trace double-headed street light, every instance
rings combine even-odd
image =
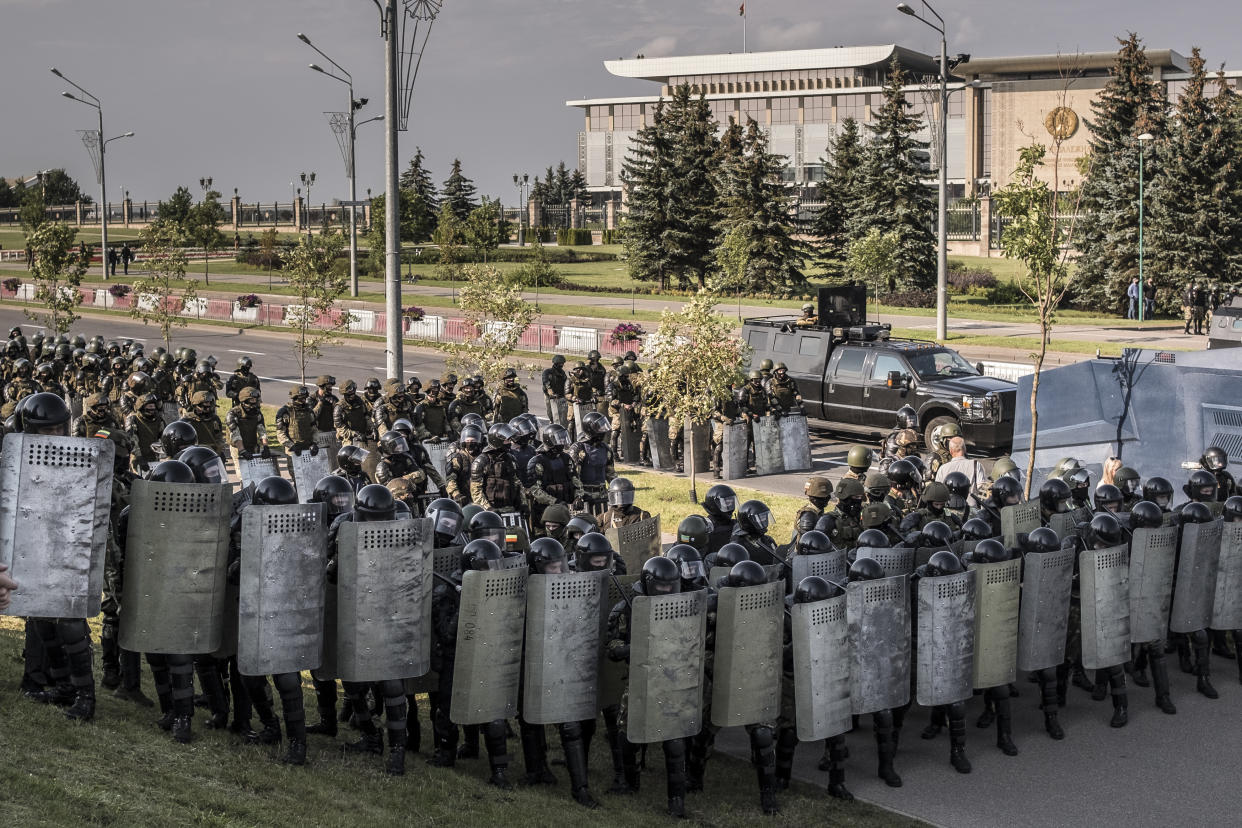
[[[1143,133],[1137,137],[1139,144],[1139,183],[1138,216],[1139,221],[1138,240],[1138,321],[1142,322],[1145,318],[1144,309],[1144,245],[1143,234],[1144,212],[1144,150],[1146,143],[1154,139],[1154,135],[1150,133]]]
[[[57,68],[53,67],[49,70],[91,100],[87,100],[66,91],[61,93],[63,97],[89,106],[97,110],[98,118],[98,131],[81,131],[83,141],[95,164],[101,195],[100,211],[101,223],[101,267],[104,279],[108,279],[108,265],[107,261],[108,245],[105,153],[107,144],[119,139],[134,136],[132,131],[108,139],[104,138],[101,102],[98,98],[65,76]]]
[[[300,173],[300,180],[306,190],[306,220],[308,240],[308,245],[312,240],[312,231],[310,217],[311,189],[315,182],[316,178],[316,173],[312,171],[309,174],[305,172]]]
[[[948,79],[946,30],[944,20],[925,0],[921,0],[923,8],[940,21],[938,25],[916,11],[904,2],[897,5],[897,10],[904,14],[914,17],[938,32],[941,36],[939,62],[940,96],[940,149],[939,172],[938,214],[937,298],[936,303],[936,339],[942,342],[947,339],[947,153]]]
[[[519,210],[519,220],[518,237],[517,242],[519,246],[525,246],[524,229],[524,220],[526,209],[526,201],[524,197],[524,190],[528,190],[529,178],[528,174],[523,173],[519,177],[518,173],[513,175],[513,183],[518,188],[519,196],[518,204]]]

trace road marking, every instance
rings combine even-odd
[[[264,356],[267,354],[260,352],[248,351],[244,350],[226,349],[228,351],[226,352],[243,354],[255,356]]]

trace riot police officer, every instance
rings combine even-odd
[[[616,476],[613,461],[615,457],[608,444],[610,429],[606,418],[597,412],[591,412],[583,416],[583,433],[571,449],[571,456],[577,466],[587,509],[597,514],[605,510],[606,504],[606,489],[609,482]]]
[[[630,379],[631,372],[628,366],[623,365],[618,368],[616,381],[608,389],[608,403],[611,414],[611,450],[614,457],[621,454],[620,448],[623,444],[623,429],[628,427],[631,432],[639,432],[641,427],[641,394]],[[637,464],[641,458],[628,456],[623,458],[627,463]]]
[[[390,378],[383,384],[383,397],[372,407],[372,417],[376,432],[380,433],[390,430],[395,422],[399,419],[412,417],[413,408],[406,395],[405,388],[400,379]]]
[[[529,412],[529,403],[527,393],[518,382],[516,369],[508,368],[502,373],[502,385],[494,397],[493,404],[496,422],[507,422],[520,415]]]
[[[190,405],[183,418],[194,427],[198,435],[198,444],[210,447],[218,453],[227,453],[228,448],[224,436],[224,429],[216,410],[216,397],[207,391],[198,390],[193,392],[189,398]]]
[[[449,497],[462,506],[472,503],[471,484],[471,468],[482,449],[485,438],[482,430],[478,426],[468,425],[462,428],[460,438],[456,446],[450,453],[447,459],[446,491]]]
[[[290,458],[289,471],[293,474],[291,458],[299,455],[304,451],[308,451],[313,455],[317,455],[319,448],[315,441],[315,417],[310,404],[309,391],[305,386],[293,386],[289,392],[290,400],[289,404],[280,408],[275,417],[277,438],[284,451]]]
[[[472,413],[478,415],[486,420],[487,408],[481,396],[481,389],[473,378],[467,377],[461,384],[461,389],[456,398],[449,404],[447,412],[450,426],[453,430],[460,433],[465,416]]]
[[[350,378],[341,387],[341,399],[335,406],[332,417],[333,426],[338,442],[343,445],[350,444],[366,447],[376,442],[375,427],[368,404],[358,395],[356,382]]]
[[[528,490],[533,484],[530,467],[530,462],[536,454],[537,446],[533,445],[538,429],[538,422],[533,414],[526,413],[513,418],[508,423],[513,432],[510,442],[510,451],[513,456],[518,469],[519,478],[523,487]]]
[[[862,483],[858,479],[842,478],[835,491],[837,501],[834,516],[833,525],[826,533],[836,547],[844,549],[853,549],[863,529],[860,519],[865,493]],[[820,528],[818,520],[816,528]]]
[[[566,395],[566,386],[568,378],[563,367],[566,361],[563,355],[558,354],[552,357],[552,366],[542,372],[542,385],[546,408],[547,417],[550,423],[565,425],[566,421],[561,423],[553,401],[564,399]]]
[[[768,385],[768,392],[778,411],[785,412],[801,412],[802,398],[796,380],[788,376],[788,368],[784,362],[780,362],[775,365],[772,377]]]
[[[166,425],[160,410],[159,400],[154,393],[147,393],[133,411],[126,417],[125,429],[135,450],[133,455],[134,471],[145,475],[158,461],[158,456],[155,448]]]
[[[1227,469],[1229,457],[1226,451],[1219,447],[1213,446],[1206,449],[1199,462],[1201,467],[1213,474],[1217,481],[1217,499],[1222,502],[1235,495],[1238,491],[1236,482],[1233,476]]]
[[[270,456],[267,444],[267,433],[261,406],[260,390],[247,385],[238,392],[234,407],[226,414],[226,423],[229,433],[229,439],[235,459],[249,459],[258,454]]]
[[[719,399],[712,415],[712,435],[711,439],[713,476],[717,479],[721,479],[722,475],[723,440],[725,427],[740,422],[743,417],[743,412],[737,400],[731,393]]]
[[[735,526],[734,513],[738,502],[733,488],[723,484],[716,484],[707,491],[703,500],[703,507],[706,513],[709,526],[708,543],[705,555],[715,552],[730,542]]]
[[[568,405],[569,431],[577,440],[583,436],[579,432],[584,431],[584,423],[578,423],[575,409],[582,414],[584,420],[587,413],[596,406],[597,393],[592,380],[592,376],[585,362],[577,362],[571,372],[566,398]],[[600,387],[598,395],[602,399],[604,388]]]
[[[607,496],[609,509],[598,517],[599,525],[603,528],[615,528],[651,519],[650,513],[634,505],[635,495],[635,489],[631,481],[623,477],[617,477],[609,484]]]
[[[738,510],[738,518],[730,541],[739,544],[745,548],[751,560],[766,566],[785,562],[777,550],[775,541],[766,533],[773,520],[767,505],[758,500],[750,500],[743,503]]]
[[[486,446],[472,464],[470,476],[472,501],[486,509],[497,513],[511,511],[529,515],[525,494],[522,490],[515,461],[506,444],[513,431],[506,423],[495,423],[488,429]]]
[[[259,378],[252,372],[253,360],[248,356],[240,356],[237,361],[235,369],[226,382],[225,387],[226,396],[233,401],[234,407],[240,403],[240,393],[245,388],[252,388],[259,392],[260,384]]]
[[[528,461],[528,475],[531,480],[529,495],[532,502],[532,525],[536,527],[543,525],[545,510],[558,503],[567,504],[582,501],[584,495],[576,464],[566,450],[569,445],[569,436],[565,427],[550,423],[541,429],[541,445],[532,458]]]

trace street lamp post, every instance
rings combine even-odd
[[[108,250],[105,153],[107,144],[119,139],[134,136],[132,131],[108,139],[104,138],[101,102],[98,98],[65,76],[53,66],[50,71],[90,99],[88,100],[78,97],[69,92],[61,92],[63,97],[95,108],[98,116],[98,131],[92,136],[89,131],[83,133],[83,139],[94,160],[97,149],[97,174],[101,195],[100,213],[101,223],[101,267],[104,280],[108,278],[107,254]]]
[[[306,220],[308,240],[308,246],[312,240],[312,231],[310,219],[310,213],[311,189],[315,182],[317,173],[313,172],[308,173],[302,172],[299,177],[306,190]]]
[[[519,197],[518,203],[519,213],[518,246],[525,246],[524,228],[525,208],[524,190],[528,189],[529,175],[524,173],[522,175],[514,174],[513,179],[514,185],[518,187]]]
[[[1143,322],[1145,318],[1144,309],[1144,242],[1143,238],[1144,218],[1144,150],[1146,143],[1154,139],[1152,133],[1143,133],[1137,137],[1139,144],[1139,182],[1138,215],[1139,224],[1138,233],[1138,321]]]
[[[936,305],[936,339],[942,342],[947,338],[947,120],[948,99],[947,36],[944,20],[925,0],[921,0],[923,7],[940,22],[938,26],[903,2],[896,7],[901,13],[914,17],[941,34],[939,62],[940,96],[940,142],[938,208],[937,296]]]
[[[199,181],[200,187],[203,193],[203,202],[204,206],[213,184],[213,177],[201,177]],[[209,261],[208,234],[204,230],[204,253],[205,283],[209,285],[208,271],[209,273]]]

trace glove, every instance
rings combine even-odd
[[[253,453],[248,451],[243,450],[239,452],[239,457],[244,460],[249,460],[253,458]]]
[[[577,497],[573,502],[572,506],[575,511],[580,512],[584,510],[585,503],[583,497]]]
[[[234,585],[238,585],[240,581],[240,558],[231,562],[228,566],[226,572],[226,578],[229,584]]]
[[[319,446],[316,444],[312,444],[310,448],[310,453],[312,457],[316,456],[319,452]]]
[[[329,584],[336,585],[338,580],[337,561],[336,559],[332,559],[327,564],[325,574],[326,579]]]
[[[625,662],[629,660],[630,652],[630,645],[620,645],[616,647],[610,647],[608,650],[608,656],[611,661],[618,662]]]
[[[266,445],[264,445],[261,451],[260,456],[264,459],[268,459],[272,457],[270,448]]]
[[[301,456],[302,450],[295,448],[291,447],[288,451],[293,456]]]

